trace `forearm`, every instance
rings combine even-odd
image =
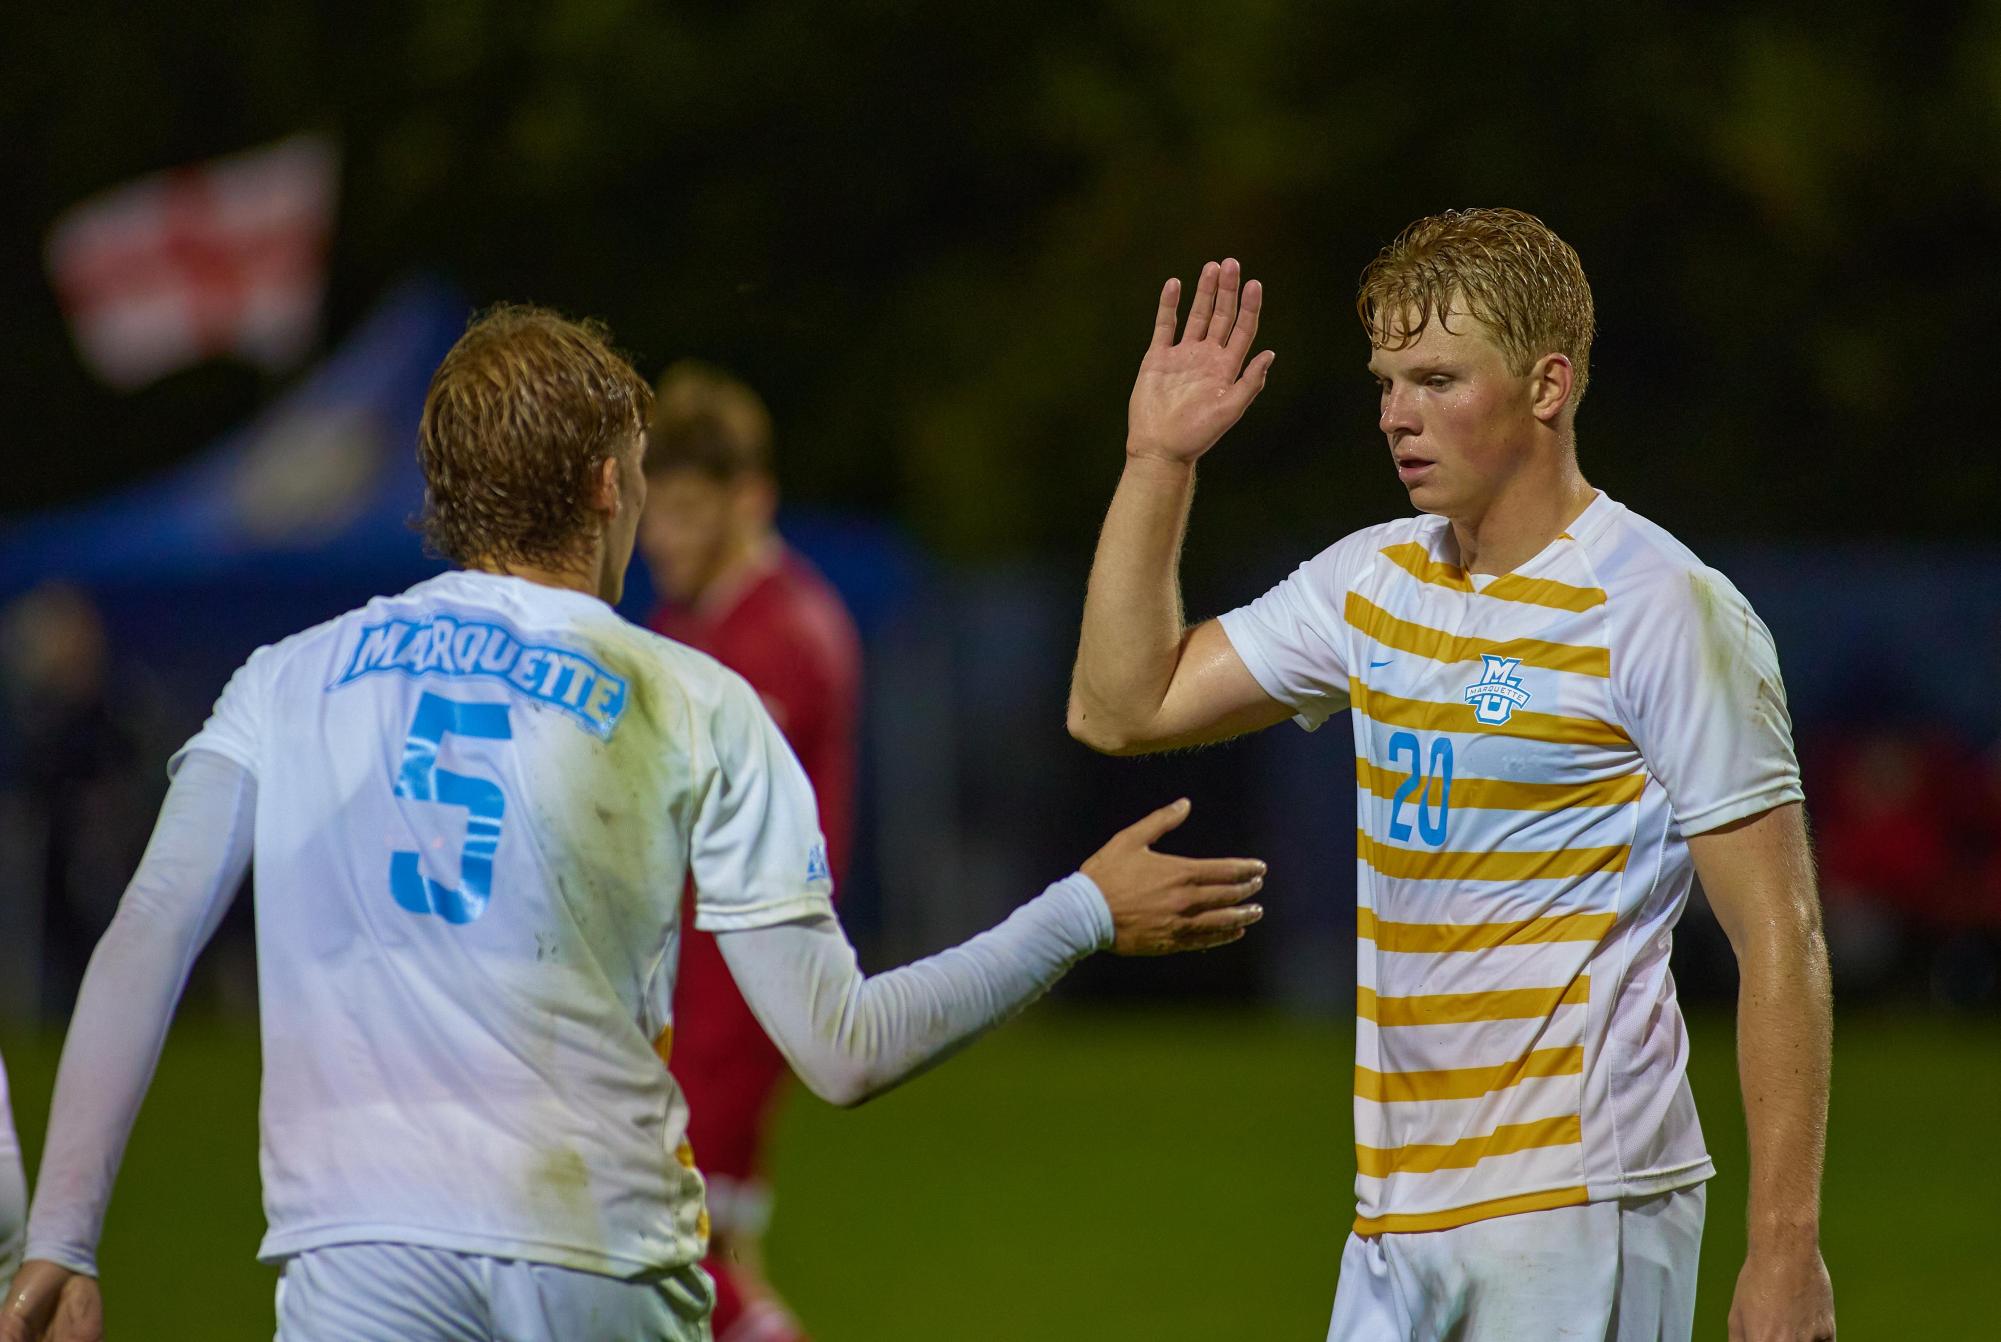
[[[1751,1160],[1748,1220],[1752,1247],[1784,1247],[1817,1243],[1831,1064],[1831,993],[1825,946],[1818,920],[1801,915],[1797,925],[1766,927],[1739,951],[1738,1053]]]
[[[1070,699],[1069,724],[1072,735],[1099,749],[1118,749],[1140,733],[1164,703],[1178,663],[1186,632],[1178,578],[1179,558],[1194,489],[1195,465],[1130,455],[1104,522],[1090,575]]]
[[[1111,915],[1096,887],[1080,874],[1056,884],[997,926],[957,947],[882,974],[865,977],[838,921],[830,918],[720,934],[719,943],[733,975],[763,1027],[808,1087],[835,1104],[856,1104],[935,1064],[1042,995],[1079,959],[1112,943]]]
[[[94,1274],[96,1246],[118,1166],[189,970],[224,912],[248,865],[256,784],[236,765],[208,752],[195,752],[175,780],[144,858],[86,972],[59,1068],[45,1149],[28,1228],[27,1257]]]

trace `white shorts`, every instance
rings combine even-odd
[[[1661,1195],[1500,1217],[1444,1231],[1349,1237],[1343,1255],[1328,1342],[1553,1342],[1557,1339],[1586,1339],[1590,1342],[1687,1342],[1692,1333],[1705,1194],[1700,1184]]]
[[[497,1259],[420,1246],[386,1243],[363,1243],[310,1250],[286,1259],[277,1288],[277,1342],[586,1342],[709,1342],[713,1286],[701,1268],[692,1265],[663,1276],[626,1280],[529,1261]]]
[[[20,1265],[20,1256],[24,1247],[27,1204],[26,1184],[17,1137],[13,1124],[4,1064],[0,1062],[0,1293],[4,1293],[6,1286]]]

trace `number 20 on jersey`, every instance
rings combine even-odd
[[[1405,774],[1392,795],[1387,835],[1395,840],[1408,842],[1414,834],[1429,847],[1442,847],[1447,838],[1453,769],[1453,750],[1450,738],[1441,737],[1432,741],[1428,753],[1416,733],[1398,730],[1387,741],[1387,760],[1391,771]]]

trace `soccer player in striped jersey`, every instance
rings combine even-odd
[[[707,656],[623,621],[615,612],[647,491],[640,460],[651,391],[595,329],[535,308],[501,308],[472,325],[434,375],[419,432],[429,539],[460,567],[255,652],[227,685],[209,721],[168,766],[174,778],[146,854],[90,964],[64,1048],[22,1267],[0,1305],[0,1342],[102,1342],[95,1255],[114,1175],[190,966],[255,858],[263,1069],[261,1160],[280,1342],[705,1341],[713,1289],[700,1267],[708,1229],[687,1109],[669,1066],[684,885],[694,877],[693,923],[712,933],[749,1006],[801,1078],[827,1099],[853,1104],[932,1064],[1030,1002],[1087,953],[1189,950],[1243,936],[1262,864],[1166,857],[1149,846],[1187,814],[1185,802],[1161,809],[986,934],[916,964],[865,977],[833,911],[824,845],[806,776],[748,683]]]
[[[1358,776],[1358,1020],[1354,1094],[1358,1213],[1344,1254],[1329,1339],[1688,1338],[1709,1161],[1685,1073],[1687,1041],[1667,964],[1671,931],[1698,877],[1740,962],[1739,1055],[1750,1142],[1749,1248],[1731,1310],[1733,1339],[1831,1339],[1832,1293],[1817,1241],[1831,1033],[1827,968],[1788,717],[1771,635],[1732,585],[1667,533],[1589,485],[1578,467],[1574,423],[1587,380],[1594,304],[1577,254],[1537,219],[1513,210],[1463,210],[1418,220],[1367,268],[1359,300],[1390,458],[1417,514],[1347,535],[1248,606],[1188,628],[1176,576],[1197,461],[1241,415],[1269,376],[1269,350],[1248,361],[1264,296],[1232,260],[1206,266],[1177,339],[1178,283],[1167,283],[1130,403],[1126,465],[1097,546],[1074,675],[1069,729],[1099,751],[1137,753],[1216,741],[1293,718],[1309,730],[1349,708],[1355,748],[1327,761]]]

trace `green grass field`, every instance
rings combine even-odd
[[[1347,1031],[1257,1015],[1042,1009],[909,1087],[849,1114],[797,1097],[784,1120],[772,1265],[819,1342],[1322,1339],[1351,1206]],[[2001,1336],[1978,1288],[2001,1242],[1990,1218],[2000,1184],[1991,1153],[2001,1118],[2001,1033],[1992,1022],[1851,1014],[1840,1026],[1824,1238],[1845,1339],[1960,1339]],[[176,1029],[131,1147],[102,1254],[113,1336],[150,1342],[268,1340],[272,1275],[251,1258],[262,1227],[255,1170],[256,1042],[247,1028],[194,1021]],[[1695,1019],[1695,1088],[1721,1175],[1711,1186],[1697,1337],[1719,1338],[1742,1245],[1743,1145],[1728,1018]],[[0,1039],[31,1164],[39,1150],[58,1041],[15,1033]]]

